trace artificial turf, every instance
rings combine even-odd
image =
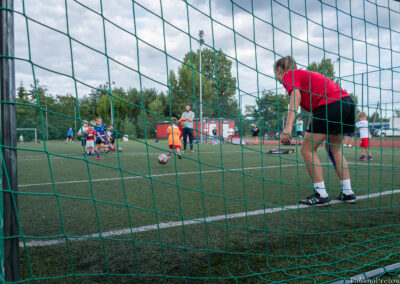
[[[360,150],[343,148],[343,152],[349,163],[353,188],[358,196],[364,196],[354,205],[339,203],[330,206],[301,208],[297,206],[299,200],[312,193],[312,185],[298,147],[295,153],[286,155],[267,155],[268,150],[277,146],[245,145],[195,145],[195,153],[186,153],[181,161],[174,156],[166,165],[157,164],[157,155],[165,153],[168,145],[164,142],[131,141],[126,143],[119,142],[122,152],[102,154],[100,160],[82,155],[82,149],[78,143],[68,144],[57,142],[35,144],[27,143],[18,145],[19,220],[21,229],[20,248],[22,279],[29,280],[46,279],[51,282],[154,282],[219,281],[223,282],[296,281],[331,281],[356,274],[400,261],[400,207],[399,194],[392,191],[400,189],[400,150],[392,148],[373,148],[374,160],[368,163],[357,161]],[[324,165],[324,178],[332,200],[340,193],[340,185],[324,149],[318,152]]]

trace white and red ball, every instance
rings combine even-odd
[[[160,154],[158,157],[158,162],[163,165],[167,163],[168,161],[168,156],[164,154]]]

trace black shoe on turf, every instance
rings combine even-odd
[[[182,159],[182,156],[180,155],[177,156],[179,157],[177,158]]]
[[[312,195],[303,200],[300,200],[299,203],[302,204],[311,206],[312,205],[319,205],[326,204],[326,206],[329,202],[329,197],[322,198],[318,192],[314,192]]]
[[[338,200],[348,203],[352,203],[352,204],[356,202],[356,198],[354,193],[352,194],[348,194],[350,195],[343,194],[343,192],[341,192],[337,199]]]

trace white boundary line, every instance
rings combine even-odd
[[[236,213],[232,214],[220,215],[183,221],[162,223],[132,228],[127,228],[119,230],[104,232],[100,235],[98,233],[76,237],[69,237],[68,239],[62,238],[46,241],[30,241],[25,243],[21,242],[19,244],[20,247],[41,247],[62,244],[66,242],[66,240],[73,242],[85,241],[94,238],[110,237],[130,234],[133,233],[146,232],[155,230],[172,228],[197,224],[202,224],[221,221],[231,219],[268,214],[290,210],[307,208],[307,205],[289,205],[291,206],[286,206],[267,209]],[[400,193],[400,189],[389,191],[358,196],[357,195],[357,200],[361,200],[371,198],[375,198],[387,195]],[[333,200],[330,205],[341,203],[341,201]]]
[[[49,153],[48,156],[49,154],[51,160],[58,159],[78,158],[83,156],[83,154],[78,155],[78,154],[65,153],[61,154],[55,153]],[[47,154],[42,152],[40,155],[34,156],[22,156],[18,157],[18,161],[28,161],[47,160]],[[156,156],[160,154],[161,153],[149,153],[149,154],[141,152],[125,152],[119,155],[122,156]],[[204,154],[219,154],[222,152],[218,151],[219,152],[211,151],[200,151],[201,155]],[[252,151],[250,150],[243,150],[243,153],[255,153],[260,154],[261,152],[257,150]],[[222,154],[237,153],[242,153],[242,151],[223,151]],[[166,152],[167,152],[167,148],[165,151],[161,150],[159,151]],[[108,154],[102,153],[102,155],[106,155]],[[64,157],[60,157],[60,155],[66,156]]]
[[[168,176],[196,174],[200,174],[200,171],[194,171],[190,172],[181,172],[175,173],[157,174],[153,174],[150,176],[146,175],[140,176],[130,176],[121,178],[121,177],[112,178],[108,178],[92,179],[91,182],[98,182],[119,180],[124,179],[124,180],[133,179]],[[301,166],[305,166],[304,162],[296,164],[278,165],[273,166],[257,167],[240,168],[232,169],[225,169],[211,170],[201,171],[201,175],[202,174],[216,173],[224,171],[228,172],[232,171],[233,172],[242,173],[242,170],[252,170],[264,168],[265,169],[271,168],[288,167]],[[38,186],[65,184],[87,183],[91,180],[73,180],[71,181],[62,181],[51,183],[53,182],[30,184],[24,184],[18,185],[18,188]],[[393,166],[388,164],[376,164],[359,162],[359,163],[352,162],[348,162],[348,164],[355,164],[363,166]],[[322,165],[329,165],[329,163],[322,163]],[[392,168],[397,170],[398,168]],[[128,174],[127,172],[123,174]],[[387,169],[391,169],[391,167]]]
[[[245,168],[227,169],[209,170],[203,171],[181,172],[175,173],[157,174],[153,174],[150,176],[144,175],[146,176],[130,176],[121,178],[121,177],[114,178],[110,178],[92,179],[91,182],[109,181],[118,180],[125,179],[123,180],[130,179],[146,178],[155,177],[171,176],[180,175],[200,174],[216,173],[224,171],[228,172],[232,171],[236,172],[241,173],[242,170],[251,170],[265,168],[263,169],[274,168],[285,167],[304,166],[305,164],[292,164],[288,165],[280,165],[260,167],[251,167]],[[86,183],[91,180],[74,180],[72,181],[66,181],[54,182],[54,184],[61,184],[82,183]],[[47,183],[29,184],[23,184],[18,186],[18,188],[35,186],[52,185],[52,181]]]

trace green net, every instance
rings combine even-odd
[[[34,143],[33,131],[18,131],[18,190],[12,193],[17,201],[20,282],[80,283],[187,282],[331,282],[360,277],[398,277],[400,270],[400,178],[400,3],[392,0],[340,1],[277,1],[182,1],[162,0],[158,1],[64,0],[56,1],[14,0],[15,46],[17,128],[37,130],[38,143]],[[347,160],[352,186],[358,201],[352,205],[335,199],[343,191],[326,149],[313,152],[312,159],[320,158],[326,188],[331,201],[329,206],[306,206],[298,203],[313,192],[313,182],[307,172],[301,149],[302,135],[312,115],[304,110],[295,111],[304,128],[293,129],[291,145],[280,145],[279,140],[290,114],[289,97],[275,76],[273,68],[275,61],[287,55],[295,57],[298,68],[322,73],[349,92],[355,103],[356,113],[365,112],[369,123],[371,159],[359,160],[361,153],[359,130],[341,146],[340,152]],[[194,113],[193,140],[182,144],[182,156],[175,150],[170,152],[166,129],[175,117],[180,119],[187,104]],[[101,117],[108,135],[115,134],[115,151],[108,145],[99,148],[98,154],[89,155],[82,145],[88,142],[86,124],[94,126],[97,117]],[[165,165],[158,162],[161,153],[172,155]],[[4,240],[2,217],[0,222],[0,249]],[[185,140],[190,131],[186,122],[182,129]],[[303,144],[318,142],[306,136]]]

